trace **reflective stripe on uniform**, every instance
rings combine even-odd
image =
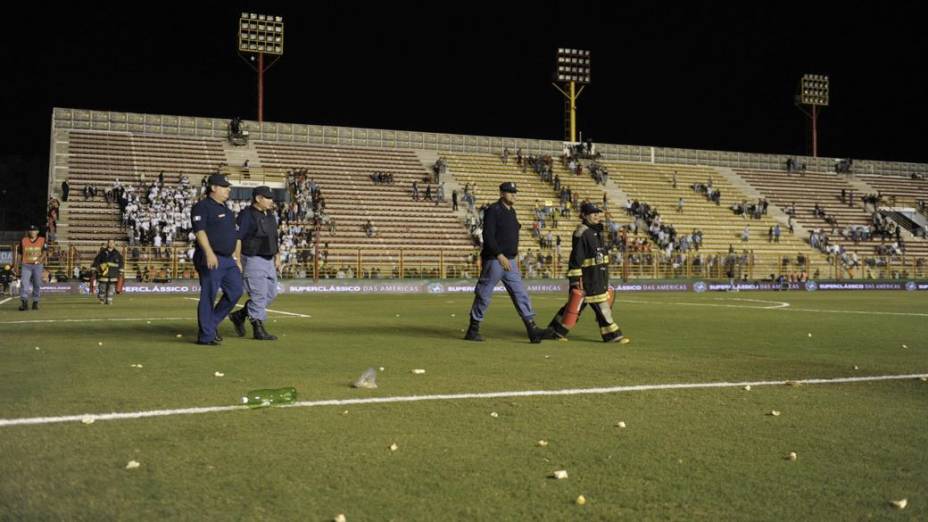
[[[608,301],[609,295],[607,291],[605,293],[594,295],[587,296],[585,299],[586,302],[592,304],[596,303],[600,303]]]
[[[618,331],[620,329],[618,325],[614,323],[610,325],[605,327],[601,327],[600,330],[602,335],[604,335]]]
[[[567,277],[578,277],[582,276],[582,269],[578,268],[579,269],[574,269],[568,270],[567,275]]]
[[[601,261],[598,262],[596,257],[592,258],[585,259],[582,263],[581,267],[589,267],[598,265],[603,264],[609,264],[609,256],[603,256]]]

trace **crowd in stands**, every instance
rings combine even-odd
[[[579,143],[565,145],[563,153],[563,157],[567,159],[586,159],[597,160],[601,158],[601,153],[596,152],[594,142],[590,139],[588,139]]]
[[[434,201],[436,206],[444,202],[445,198],[445,186],[444,182],[438,183],[434,192],[433,192],[431,183],[427,183],[424,191],[420,189],[419,182],[417,181],[413,181],[411,189],[411,194],[414,201],[418,201],[422,200],[429,201]]]
[[[439,157],[439,158],[432,166],[433,182],[438,183],[443,175],[447,172],[447,161],[443,158]]]
[[[536,200],[533,210],[532,232],[532,236],[539,242],[539,246],[543,249],[550,249],[555,248],[560,245],[561,241],[560,236],[555,236],[551,230],[557,228],[561,211],[555,207]]]
[[[804,173],[807,168],[806,164],[797,162],[794,158],[788,158],[786,161],[786,169],[788,174],[793,172],[797,172]]]
[[[698,251],[702,245],[703,233],[697,229],[689,234],[679,235],[674,226],[663,222],[663,219],[658,210],[647,203],[636,200],[626,202],[626,213],[635,219],[631,225],[631,232],[636,234],[640,231],[645,232],[664,254],[668,256],[675,252],[685,254],[691,250]]]
[[[765,198],[761,198],[756,202],[749,203],[745,200],[741,200],[743,202],[731,204],[730,209],[737,215],[739,215],[746,219],[749,217],[753,219],[761,219],[761,217],[767,214],[769,203]]]
[[[190,210],[193,204],[206,193],[205,183],[198,188],[190,186],[188,177],[182,177],[178,186],[165,186],[163,172],[148,185],[143,183],[136,187],[130,184],[123,185],[118,179],[114,181],[113,187],[105,192],[105,199],[108,204],[116,203],[120,207],[122,223],[126,228],[127,240],[130,246],[152,246],[156,257],[162,256],[161,248],[172,246],[177,239],[193,244],[194,238],[190,216]]]
[[[834,169],[835,173],[841,173],[850,174],[852,168],[853,160],[849,158],[847,159],[841,159],[835,160]]]
[[[238,116],[234,116],[229,124],[228,140],[234,145],[242,145],[247,144],[249,133],[245,128],[242,119]]]
[[[591,175],[597,184],[606,185],[608,182],[608,178],[609,174],[607,168],[596,161],[593,161],[588,164],[588,169]]]
[[[373,172],[370,176],[371,181],[375,184],[379,185],[390,184],[394,184],[394,175],[391,173],[382,172],[378,171],[379,172]]]
[[[690,187],[694,192],[704,195],[708,201],[713,202],[717,205],[720,205],[721,191],[713,187],[713,182],[711,177],[709,177],[706,183],[693,183]]]

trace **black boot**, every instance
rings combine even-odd
[[[531,343],[536,344],[541,342],[543,338],[544,334],[544,330],[538,328],[533,319],[523,319],[524,324],[525,324],[528,336]]]
[[[38,301],[33,301],[32,304],[32,310],[37,310],[39,309],[39,305]]]
[[[253,318],[252,323],[254,334],[254,339],[259,340],[277,340],[277,337],[268,333],[265,329],[262,321],[254,319]]]
[[[229,316],[230,320],[233,324],[235,332],[238,337],[244,337],[246,334],[246,330],[245,323],[247,316],[247,312],[245,308],[242,308],[241,310],[230,313]]]
[[[464,340],[480,342],[484,340],[480,334],[479,331],[480,322],[471,318],[469,328],[466,333]]]
[[[28,309],[28,301],[24,299],[22,299],[21,302],[21,304],[19,308],[19,311],[27,311]]]

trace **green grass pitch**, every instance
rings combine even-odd
[[[349,520],[927,520],[928,508],[928,382],[915,379],[839,384],[633,391],[623,393],[276,408],[118,420],[0,427],[0,520],[330,520],[341,512]],[[0,419],[233,405],[248,389],[294,385],[303,401],[658,384],[786,380],[928,373],[928,295],[907,292],[811,293],[620,294],[614,312],[631,345],[603,345],[591,312],[586,312],[568,342],[527,343],[523,326],[505,295],[496,295],[482,329],[486,343],[462,342],[471,295],[281,296],[271,308],[310,317],[271,313],[266,327],[281,340],[265,342],[234,338],[230,323],[224,322],[222,347],[195,346],[195,302],[182,296],[121,296],[108,308],[85,296],[47,297],[39,311],[18,312],[15,298],[0,307]],[[564,303],[561,294],[533,295],[540,326]],[[348,385],[370,366],[378,369],[378,390],[355,390]],[[567,470],[566,480],[548,478],[554,470]],[[888,503],[905,498],[909,505],[900,511]],[[138,469],[125,470],[130,459],[141,463]]]

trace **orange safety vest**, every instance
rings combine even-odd
[[[37,237],[34,241],[27,237],[22,237],[21,242],[22,264],[38,264],[42,261],[43,255],[46,245],[44,237]]]

